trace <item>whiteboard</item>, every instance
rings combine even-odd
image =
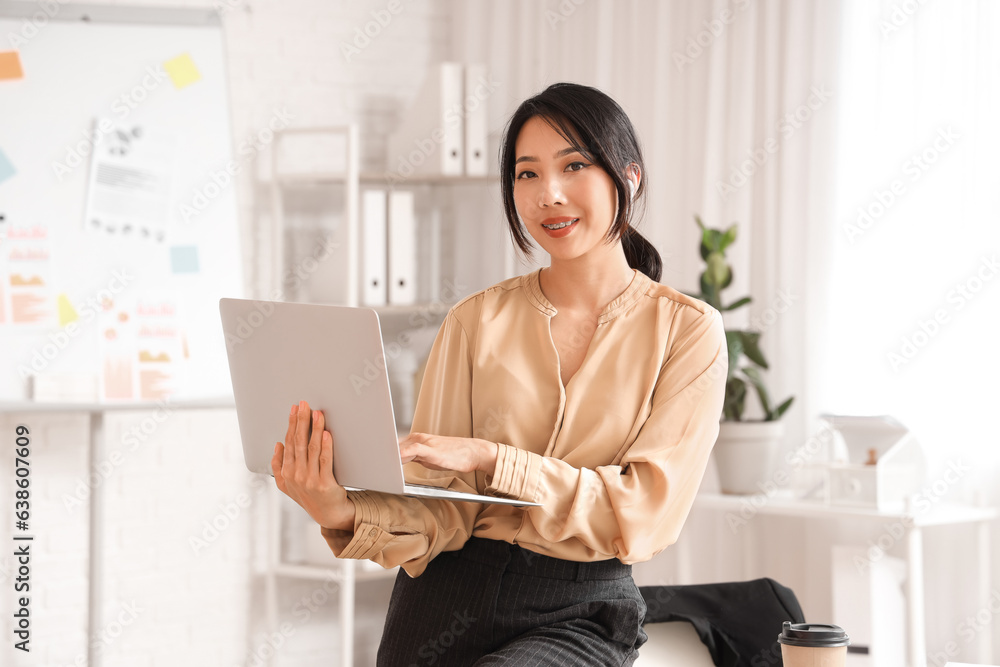
[[[244,296],[234,174],[249,168],[258,148],[251,143],[234,155],[222,35],[218,14],[210,10],[174,9],[0,2],[0,60],[6,67],[0,87],[0,400],[27,400],[33,375],[50,381],[41,385],[93,387],[101,403],[230,397],[231,390],[217,299]],[[11,57],[19,61],[23,76],[11,75]]]

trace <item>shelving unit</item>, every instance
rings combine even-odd
[[[272,145],[270,178],[257,184],[270,195],[271,226],[264,236],[268,251],[267,260],[271,270],[268,281],[269,294],[284,294],[286,215],[286,205],[294,195],[292,191],[307,188],[329,189],[339,187],[343,189],[343,229],[338,238],[346,245],[342,274],[337,276],[344,288],[343,299],[338,301],[340,305],[357,306],[360,301],[360,193],[363,185],[424,190],[448,186],[497,185],[497,176],[440,176],[414,175],[400,182],[389,184],[385,174],[359,172],[360,149],[357,126],[341,126],[296,128],[277,131]],[[267,622],[271,632],[279,627],[278,579],[299,579],[335,582],[337,587],[342,641],[340,664],[351,667],[354,657],[354,617],[356,584],[395,576],[396,570],[366,570],[350,559],[338,560],[332,567],[284,562],[282,555],[281,540],[283,522],[280,492],[272,488],[268,494],[268,547],[265,586]],[[283,173],[280,162],[283,142],[290,137],[303,137],[309,135],[324,135],[342,137],[344,142],[343,169],[338,171]],[[383,324],[383,336],[389,340],[386,331],[410,324],[414,315],[420,315],[423,328],[439,326],[447,311],[446,303],[437,298],[436,289],[430,289],[432,300],[409,305],[388,305],[375,307]],[[505,274],[512,275],[514,263],[505,257],[502,268]],[[440,210],[434,209],[433,216],[440,218]],[[439,237],[429,242],[441,244]]]

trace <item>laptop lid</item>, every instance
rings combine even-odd
[[[314,409],[322,410],[334,442],[334,475],[341,486],[402,494],[404,483],[378,315],[368,308],[221,298],[219,303],[245,461],[249,471],[272,475],[270,464],[276,442],[285,442],[289,409],[303,399]]]

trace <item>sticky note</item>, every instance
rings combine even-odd
[[[59,322],[59,326],[64,327],[69,323],[79,319],[78,313],[66,295],[62,293],[57,296],[57,306]]]
[[[0,183],[1,183],[11,177],[16,173],[16,170],[1,148],[0,150]]]
[[[14,80],[23,78],[23,71],[20,60],[19,51],[0,51],[0,80]]]
[[[185,273],[196,273],[200,271],[199,263],[198,250],[197,246],[174,246],[170,248],[171,262],[171,271],[176,274]]]
[[[181,89],[200,80],[201,76],[197,67],[189,55],[185,53],[163,63],[163,67],[167,72],[176,88]]]

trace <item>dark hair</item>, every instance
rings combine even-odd
[[[531,254],[531,242],[518,217],[513,195],[515,172],[515,144],[523,125],[532,117],[541,117],[579,152],[604,170],[614,182],[619,204],[617,214],[607,234],[607,242],[613,242],[620,237],[629,267],[642,271],[654,281],[659,281],[662,269],[661,258],[654,246],[630,225],[636,210],[644,211],[646,186],[645,169],[640,147],[633,126],[622,108],[609,96],[593,87],[570,83],[554,83],[540,93],[524,101],[513,114],[505,128],[500,157],[501,191],[505,215],[513,241],[524,255]],[[633,163],[638,165],[642,175],[634,200],[630,195],[626,169]]]

